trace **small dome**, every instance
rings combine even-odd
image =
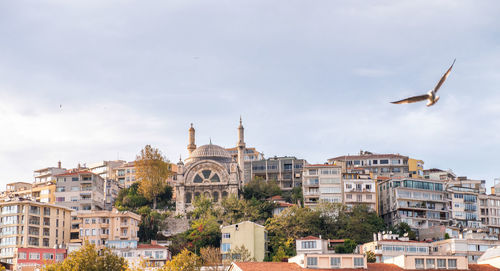
[[[191,161],[197,161],[203,159],[210,159],[219,161],[224,162],[231,162],[231,156],[229,152],[225,149],[217,145],[209,144],[208,145],[204,145],[197,148],[190,154],[189,159]]]

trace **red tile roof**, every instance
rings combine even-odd
[[[298,265],[294,263],[280,262],[236,262],[232,264],[234,264],[238,266],[241,270],[246,271],[298,271],[305,270]]]
[[[403,271],[406,270],[394,264],[374,263],[367,263],[367,269],[354,268],[338,269],[316,269],[302,268],[298,265],[294,263],[278,262],[235,262],[233,264],[239,267],[243,271],[316,271],[320,270],[327,271],[391,271]],[[469,264],[469,271],[500,271],[500,270],[494,267],[489,265],[477,264]],[[440,269],[427,269],[430,271],[445,271]]]
[[[278,200],[284,201],[284,198],[283,197],[279,195],[274,195],[276,196],[273,196],[267,199],[269,201],[274,201],[272,200],[280,201]]]

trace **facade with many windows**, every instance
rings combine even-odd
[[[14,260],[16,248],[52,248],[55,244],[60,245],[68,243],[70,239],[70,216],[71,210],[65,207],[49,204],[30,201],[9,201],[5,202],[0,202],[0,261],[14,264]]]
[[[84,213],[78,213],[79,227],[79,242],[83,242],[88,241],[98,247],[103,247],[119,243],[121,248],[123,242],[135,241],[139,240],[137,233],[139,229],[139,224],[141,220],[141,216],[137,214],[128,211],[122,212],[115,209],[111,211],[100,211]]]
[[[370,174],[364,169],[349,169],[346,173],[342,173],[343,189],[344,193],[343,200],[344,204],[349,208],[358,205],[364,205],[373,211],[378,212],[377,203],[377,198],[376,181],[372,179]]]
[[[447,224],[449,219],[449,212],[447,206],[446,192],[444,189],[444,184],[440,181],[436,181],[417,179],[404,178],[400,179],[381,180],[378,185],[379,199],[379,213],[388,225],[395,225],[404,222],[414,229],[422,229],[439,225]]]
[[[341,167],[339,166],[327,164],[316,164],[312,165],[308,165],[304,166],[304,171],[302,183],[304,199],[304,206],[316,206],[320,201],[335,203],[342,203],[342,191],[343,193],[342,182]]]
[[[302,187],[302,176],[303,168],[306,163],[305,159],[299,159],[295,157],[290,157],[286,156],[284,157],[274,157],[262,160],[250,161],[245,162],[244,181],[246,183],[255,178],[261,178],[267,181],[276,181],[282,190],[290,190],[296,187]]]

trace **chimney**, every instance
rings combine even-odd
[[[58,161],[58,167],[60,170],[61,166],[61,161]]]
[[[157,245],[157,240],[151,240],[151,245]]]
[[[375,233],[373,233],[373,241],[377,241],[377,234]]]

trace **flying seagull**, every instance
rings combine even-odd
[[[436,94],[439,89],[445,81],[449,75],[452,69],[456,59],[455,59],[450,67],[444,75],[443,75],[438,83],[433,90],[429,91],[427,94],[423,95],[416,96],[393,102],[390,103],[397,104],[405,104],[423,101],[428,100],[427,106],[431,106],[435,104],[439,99],[440,98]]]

